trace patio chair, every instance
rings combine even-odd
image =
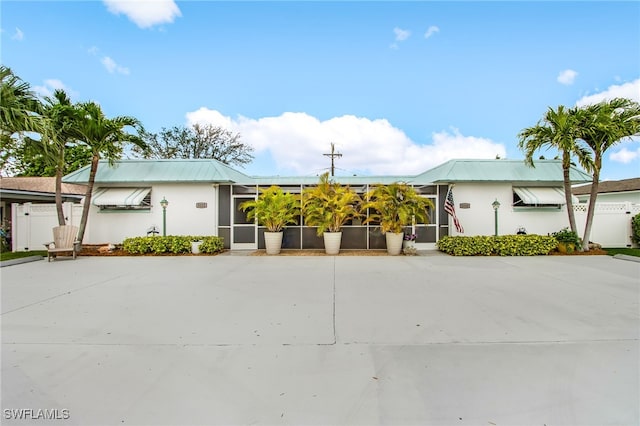
[[[70,225],[65,225],[61,226],[53,227],[53,233],[54,239],[53,244],[53,248],[49,247],[47,249],[48,257],[48,261],[50,261],[53,256],[55,258],[58,253],[72,253],[73,259],[76,259],[76,255],[79,250],[79,242],[77,239],[78,227]]]

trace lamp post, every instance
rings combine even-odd
[[[169,203],[164,196],[163,198],[160,202],[161,207],[162,205],[163,211],[163,236],[166,236],[166,209]]]
[[[497,199],[492,203],[493,210],[494,208],[495,227],[495,236],[498,236],[498,210],[500,206],[500,204]]]

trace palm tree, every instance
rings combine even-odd
[[[321,236],[326,232],[333,233],[340,232],[342,228],[349,220],[358,219],[361,215],[358,210],[359,205],[362,201],[360,197],[354,190],[347,186],[343,186],[339,183],[330,179],[328,171],[320,176],[319,182],[316,186],[305,188],[302,193],[301,198],[301,204],[306,224],[317,227],[317,235]]]
[[[433,203],[428,199],[423,197],[411,186],[405,183],[397,182],[387,185],[375,185],[365,196],[366,201],[361,208],[364,213],[371,208],[370,216],[362,223],[378,222],[382,233],[402,233],[404,227],[412,224],[414,220],[423,223],[428,223],[429,219],[428,212],[429,209],[434,209]]]
[[[58,89],[54,91],[53,97],[45,97],[45,103],[42,107],[41,124],[41,139],[37,141],[27,138],[28,143],[33,151],[41,155],[46,165],[52,166],[55,171],[55,201],[59,225],[65,225],[66,223],[62,206],[62,177],[66,168],[65,155],[65,149],[68,143],[74,140],[74,124],[75,110],[68,96],[64,90]]]
[[[82,243],[85,232],[94,184],[99,162],[101,156],[107,159],[111,166],[122,152],[122,143],[130,142],[143,147],[144,143],[138,135],[129,133],[124,128],[133,127],[139,132],[142,128],[141,123],[137,119],[127,116],[118,116],[111,119],[106,117],[98,104],[94,102],[85,102],[77,105],[76,114],[76,123],[74,127],[74,136],[79,142],[87,145],[92,150],[92,156],[89,176],[78,235],[78,240]]]
[[[11,69],[3,65],[0,65],[0,145],[3,147],[0,151],[0,169],[4,169],[7,162],[11,156],[14,146],[14,140],[11,135],[29,131],[38,131],[38,124],[37,117],[42,108],[36,95],[32,92],[28,83],[23,81],[13,73]]]
[[[562,155],[562,162],[564,189],[568,217],[571,230],[577,234],[577,228],[573,208],[571,186],[570,171],[573,155],[577,158],[582,167],[586,170],[590,170],[592,162],[589,151],[576,142],[578,135],[577,108],[568,109],[561,105],[555,110],[549,107],[543,118],[534,126],[523,129],[519,134],[519,148],[525,152],[525,163],[535,168],[532,155],[541,148],[556,148]]]
[[[602,162],[605,152],[614,145],[627,138],[640,135],[640,104],[629,99],[621,98],[610,100],[587,106],[581,108],[578,115],[579,131],[578,137],[586,143],[593,153],[592,183],[583,240],[583,250],[587,251],[589,247],[589,239],[592,226],[596,203]]]

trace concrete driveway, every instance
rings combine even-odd
[[[2,424],[109,425],[575,425],[636,425],[640,423],[640,263],[599,256],[498,258],[457,258],[435,254],[416,257],[258,257],[254,256],[87,258],[31,263],[2,268]]]

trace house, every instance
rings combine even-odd
[[[0,177],[0,218],[2,228],[7,231],[11,236],[12,212],[11,205],[29,203],[38,205],[55,203],[55,177]],[[82,184],[62,183],[62,199],[63,203],[78,203],[84,198],[87,186]],[[70,208],[67,205],[65,213],[68,213]],[[57,224],[57,221],[51,223]]]
[[[242,202],[254,199],[262,188],[277,184],[291,193],[299,193],[306,187],[317,183],[318,177],[249,176],[215,160],[120,160],[111,167],[105,160],[100,163],[96,177],[85,243],[118,243],[128,237],[147,235],[150,230],[156,229],[169,235],[217,235],[224,238],[226,249],[251,249],[264,248],[264,228],[248,220],[238,207]],[[531,168],[521,160],[452,160],[418,175],[396,176],[339,176],[334,179],[364,194],[373,185],[401,181],[412,185],[423,196],[432,200],[435,207],[429,214],[429,223],[417,223],[413,231],[418,235],[417,248],[432,249],[441,236],[458,234],[449,215],[444,210],[445,199],[451,187],[458,217],[466,235],[492,235],[497,221],[499,234],[514,234],[521,227],[529,233],[548,234],[568,225],[563,188],[561,162],[556,160],[540,160]],[[379,249],[385,246],[384,237],[373,223],[364,225],[359,220],[343,227],[343,249]],[[302,219],[299,224],[285,229],[283,248],[323,248],[322,238],[317,237],[314,228],[306,226]],[[65,176],[65,183],[86,184],[88,180],[89,166]],[[573,183],[590,182],[590,176],[572,167],[571,176]],[[496,215],[492,205],[496,200],[501,204]],[[163,199],[169,201],[165,211],[159,203]]]
[[[640,204],[640,177],[613,181],[603,181],[599,183],[598,188],[597,202],[605,203],[612,203],[627,202],[636,204]],[[579,199],[581,203],[587,203],[589,199],[592,186],[590,183],[572,188],[572,193]]]

